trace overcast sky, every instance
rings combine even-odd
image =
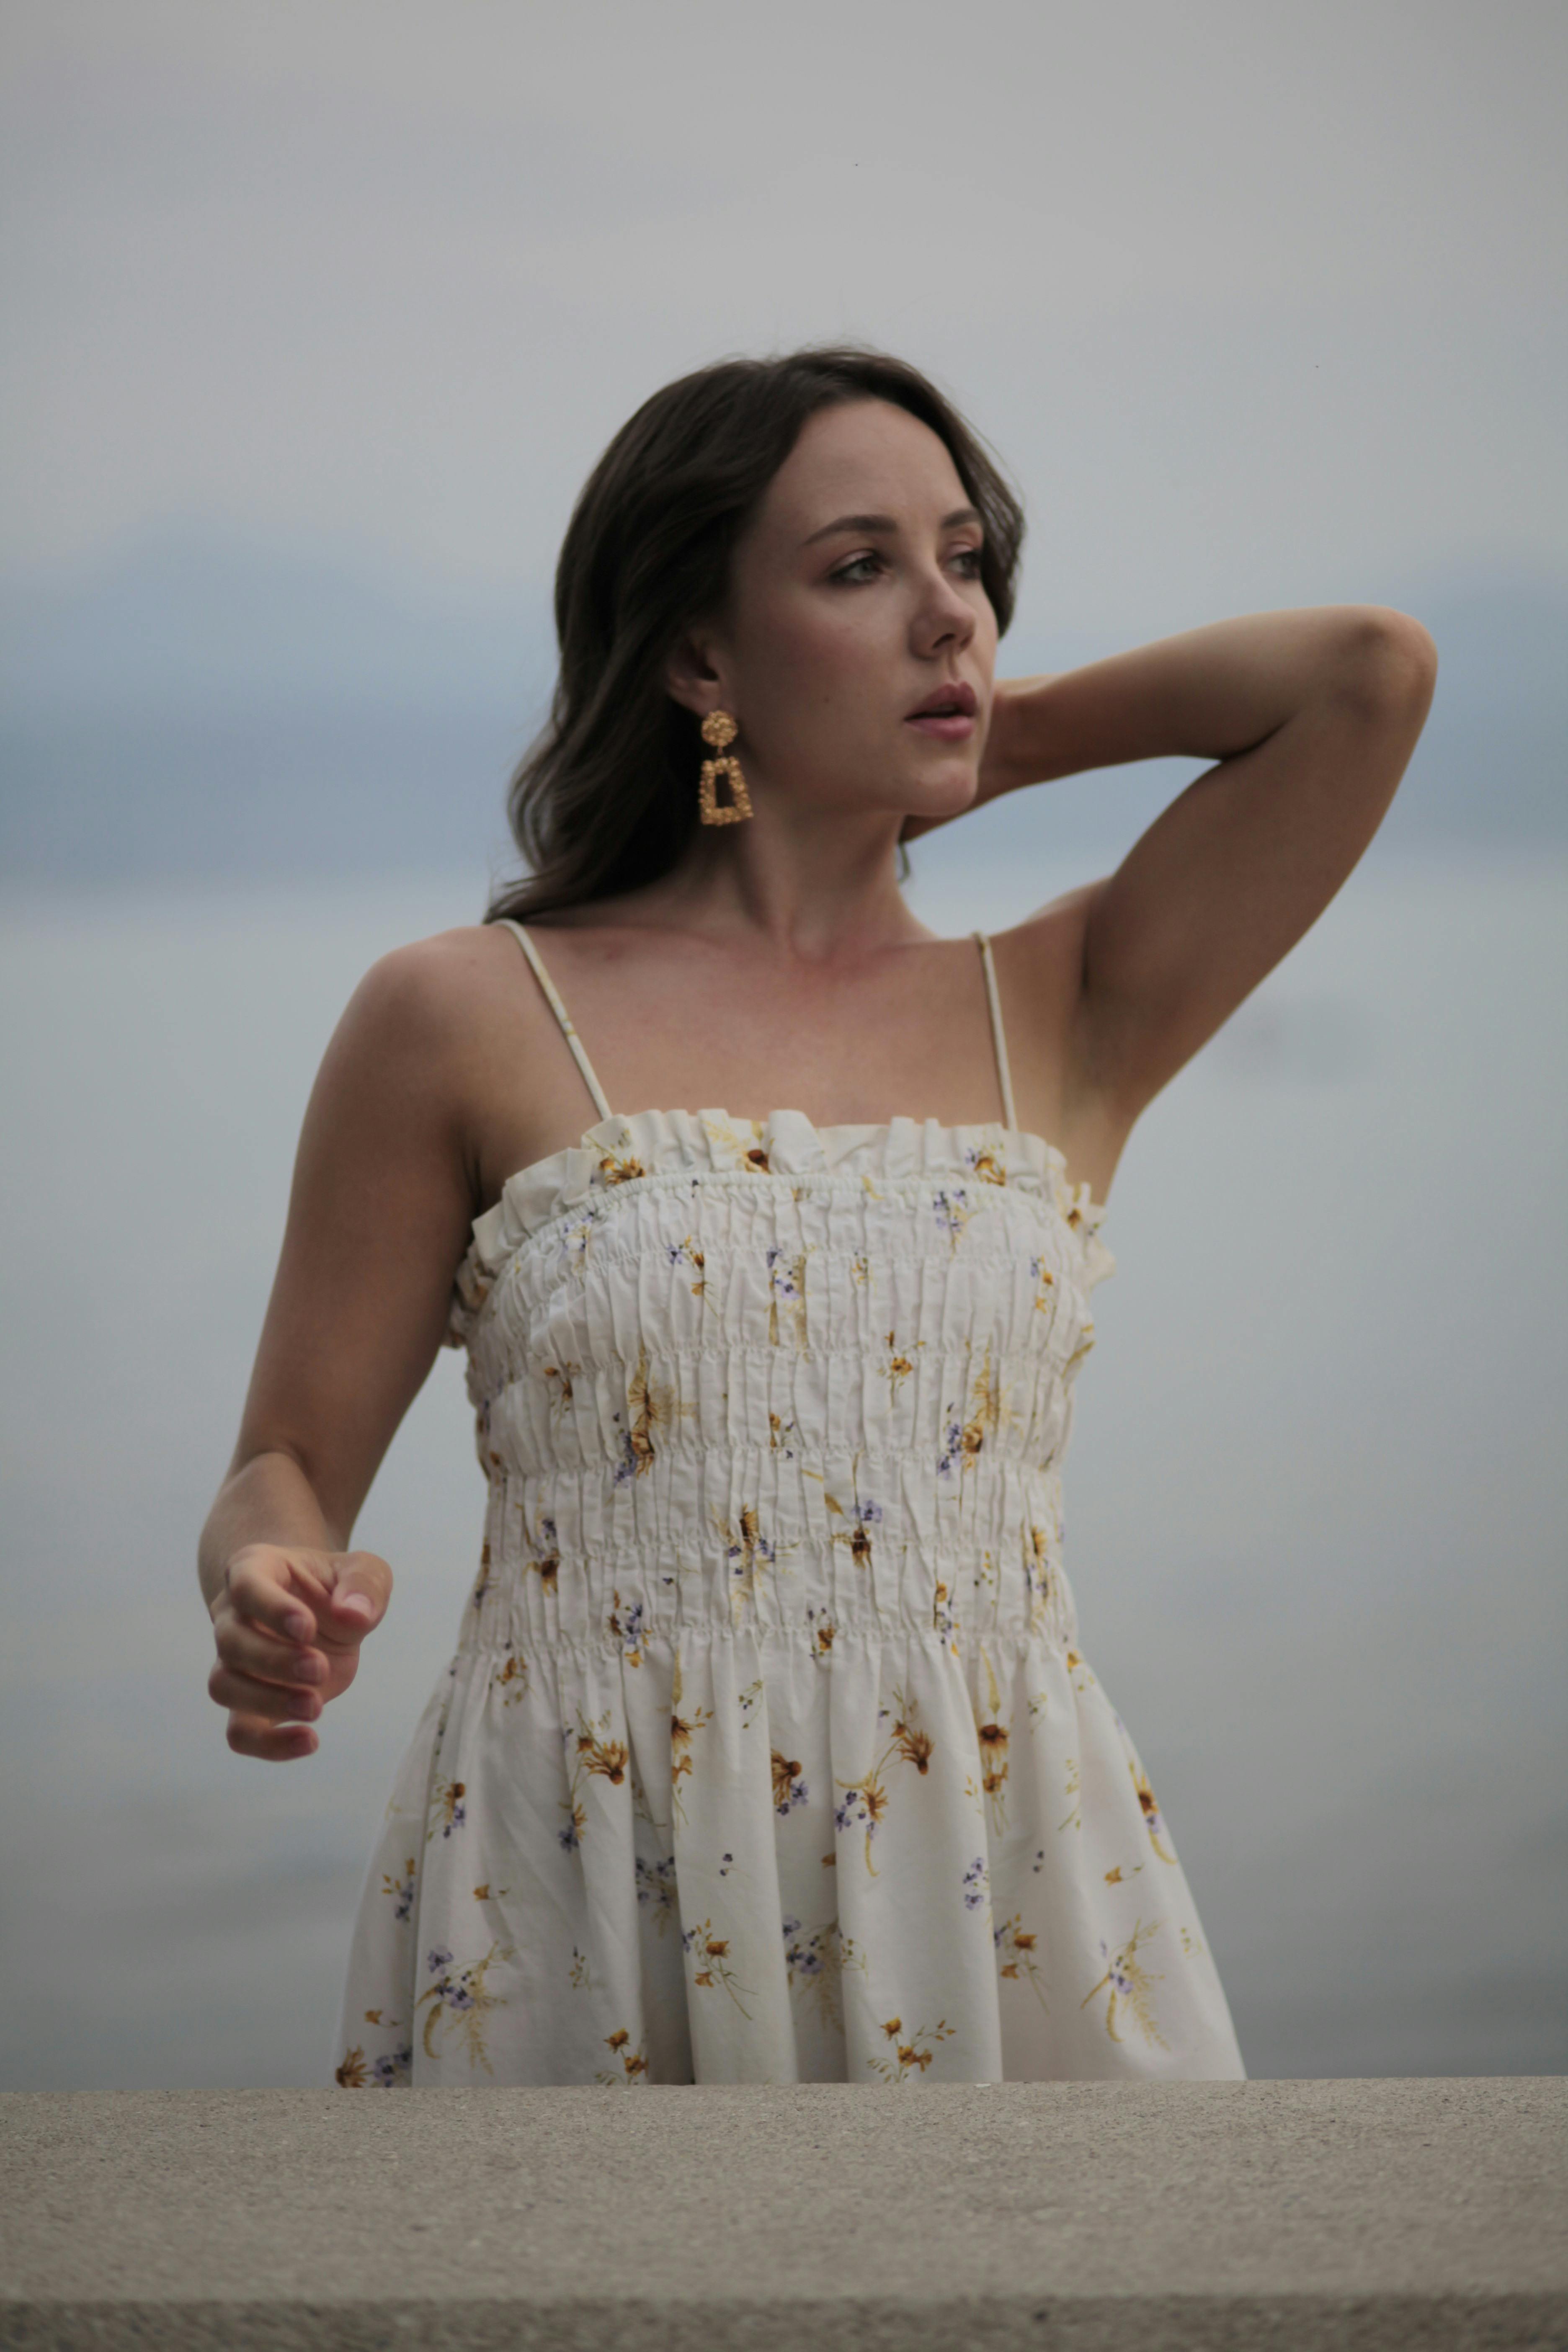
[[[1560,0],[1310,0],[1077,5],[861,0],[543,6],[531,0],[12,1],[4,129],[7,433],[0,519],[11,578],[90,573],[140,533],[187,523],[470,595],[545,581],[575,488],[611,431],[662,380],[715,356],[846,333],[883,342],[937,372],[1002,450],[1031,508],[1024,622],[1127,638],[1250,605],[1409,594],[1423,582],[1489,572],[1568,573],[1568,476],[1561,422],[1568,16]]]

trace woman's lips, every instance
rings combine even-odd
[[[915,710],[907,715],[906,723],[939,740],[956,741],[965,740],[974,732],[978,701],[973,689],[966,682],[953,681],[933,690]]]
[[[914,714],[903,723],[939,740],[956,741],[967,740],[974,732],[976,720],[966,713],[954,712],[946,714],[931,713]]]

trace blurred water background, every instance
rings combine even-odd
[[[1108,1228],[1119,1270],[1101,1292],[1068,1481],[1067,1552],[1090,1657],[1139,1740],[1182,1849],[1257,2074],[1542,2073],[1563,2065],[1563,1527],[1568,1122],[1560,1082],[1568,973],[1568,861],[1379,860],[1375,853],[1302,946],[1145,1115],[1112,1185]],[[396,1756],[452,1643],[476,1559],[483,1498],[457,1357],[444,1355],[395,1444],[361,1525],[398,1574],[395,1604],[310,1761],[274,1769],[232,1758],[204,1686],[211,1647],[191,1565],[195,1531],[226,1462],[277,1248],[294,1135],[319,1052],[358,972],[384,947],[473,915],[479,877],[101,894],[11,904],[0,933],[5,1218],[0,1231],[7,1612],[4,1674],[0,2079],[12,2087],[299,2083],[322,2078],[353,1903]],[[922,845],[915,900],[940,929],[1006,921],[1080,873],[957,856]]]
[[[190,0],[13,0],[0,68],[0,284],[7,322],[0,529],[0,2086],[269,2084],[323,2080],[351,1913],[394,1763],[455,1637],[483,1506],[457,1358],[443,1356],[377,1480],[361,1531],[398,1570],[395,1606],[312,1761],[277,1770],[231,1758],[205,1688],[211,1643],[193,1571],[195,1534],[228,1454],[279,1236],[298,1121],[321,1050],[356,978],[385,947],[477,916],[503,849],[502,782],[550,687],[550,568],[578,485],[610,434],[660,382],[724,354],[846,335],[882,342],[937,374],[994,440],[1026,495],[1032,527],[1007,670],[1050,669],[1234,611],[1348,600],[1402,604],[1433,629],[1443,667],[1427,735],[1373,850],[1313,931],[1145,1115],[1118,1171],[1068,1486],[1067,1547],[1089,1653],[1141,1745],[1180,1845],[1256,2074],[1541,2073],[1568,2064],[1563,1704],[1568,1351],[1568,446],[1562,433],[1568,16],[1552,0],[1319,0],[1311,11],[1139,0],[1092,12],[1055,0],[921,0],[457,9],[420,0],[221,10]],[[936,929],[999,928],[1118,858],[1193,769],[1164,762],[1028,793],[916,846],[913,901]]]

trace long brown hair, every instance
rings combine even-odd
[[[811,415],[830,405],[874,398],[902,407],[939,435],[985,529],[980,572],[1002,632],[1011,621],[1025,520],[1019,501],[981,439],[938,389],[908,362],[865,347],[810,347],[775,360],[733,359],[697,371],[655,393],[615,436],[581,491],[560,552],[553,601],[561,662],[548,721],[512,776],[507,802],[512,833],[530,874],[496,890],[486,918],[527,917],[629,890],[664,875],[679,860],[698,821],[699,720],[668,694],[665,667],[682,628],[723,608],[732,548]]]

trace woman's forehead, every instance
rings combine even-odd
[[[868,400],[828,406],[809,418],[787,459],[770,485],[758,520],[770,537],[777,530],[799,542],[840,515],[881,515],[901,523],[927,523],[969,503],[950,452],[938,435],[910,413],[887,402]]]

